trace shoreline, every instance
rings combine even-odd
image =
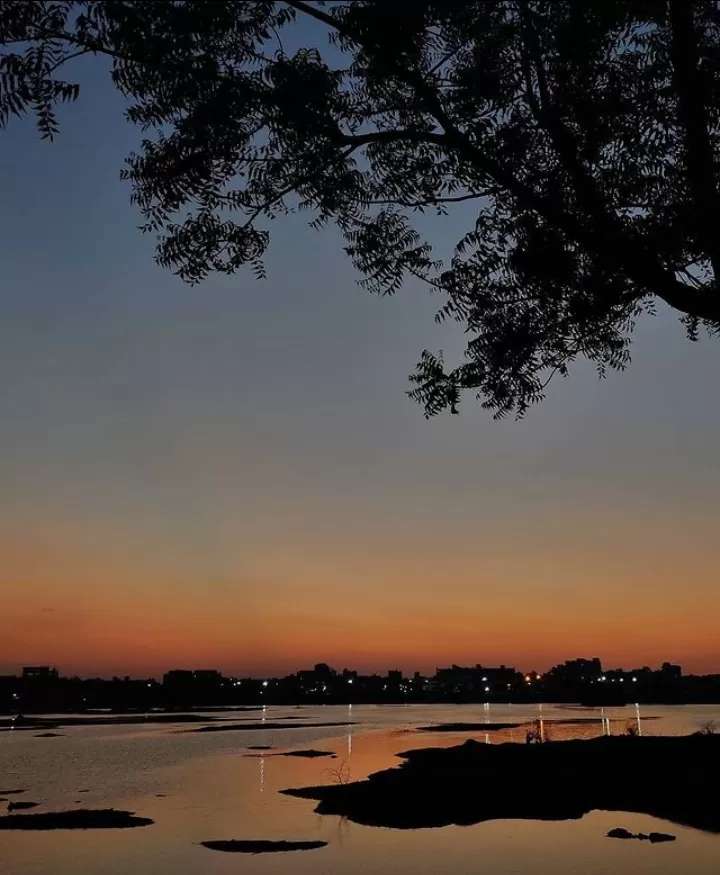
[[[512,744],[488,745],[472,740],[453,747],[418,748],[397,754],[403,761],[400,765],[371,774],[366,780],[349,783],[286,789],[282,794],[317,801],[317,814],[338,815],[363,825],[402,829],[465,825],[496,819],[575,820],[596,809],[641,813],[713,833],[720,833],[720,812],[714,802],[714,776],[720,763],[720,736],[695,734],[687,736],[607,736],[584,740],[553,741],[545,744]]]

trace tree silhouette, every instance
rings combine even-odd
[[[54,107],[78,97],[78,85],[66,77],[78,55],[107,57],[113,83],[127,98],[127,117],[146,133],[122,173],[144,218],[143,230],[157,235],[157,260],[190,283],[248,266],[261,278],[272,218],[306,210],[314,227],[336,223],[365,287],[382,295],[396,292],[409,277],[427,284],[445,297],[437,318],[458,320],[469,336],[464,360],[451,366],[439,355],[423,352],[411,393],[430,415],[458,405],[463,390],[472,390],[494,414],[523,413],[578,356],[594,361],[600,373],[626,367],[633,323],[659,300],[675,309],[693,340],[702,327],[714,335],[720,326],[720,237],[717,154],[720,137],[720,15],[717,2],[608,0],[534,2],[418,0],[406,4],[374,0],[324,3],[306,0],[105,2],[29,2],[0,6],[0,121],[34,112],[41,135],[51,139],[57,131]],[[453,212],[467,225],[452,252],[442,260],[432,250],[430,220]]]

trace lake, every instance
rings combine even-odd
[[[692,870],[693,875],[716,875],[720,862],[720,837],[635,814],[596,811],[575,822],[495,821],[472,826],[404,831],[364,827],[339,818],[314,815],[314,802],[279,795],[281,789],[364,777],[371,772],[397,764],[395,754],[409,748],[458,744],[470,737],[489,742],[524,741],[525,729],[447,733],[418,731],[419,726],[454,722],[485,723],[529,721],[542,717],[547,734],[556,739],[600,734],[601,710],[549,705],[481,705],[269,707],[262,711],[221,715],[233,723],[281,723],[289,728],[197,733],[187,724],[61,727],[58,738],[38,738],[33,731],[0,732],[0,789],[26,788],[20,799],[42,803],[36,811],[117,807],[154,819],[155,825],[131,830],[0,832],[0,871],[5,875],[217,875],[241,871],[246,875],[412,875],[490,873],[494,875],[646,875],[676,875]],[[720,706],[631,707],[605,710],[612,733],[622,733],[639,718],[642,734],[685,734],[714,719],[720,726]],[[202,847],[200,841],[228,839],[322,840],[329,846],[315,850],[253,856],[222,853]],[[678,836],[673,844],[613,841],[604,836],[613,827],[625,827],[634,832],[665,831]],[[248,748],[255,745],[272,745],[272,752],[312,747],[337,753],[337,758],[302,759],[268,755]],[[352,722],[353,726],[306,728],[305,723]],[[593,720],[589,723],[555,724],[567,720]],[[492,793],[492,787],[479,787],[477,792]],[[541,785],[527,792],[544,793]]]

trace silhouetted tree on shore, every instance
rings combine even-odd
[[[79,97],[71,66],[84,53],[106,57],[114,85],[127,97],[127,118],[144,128],[146,138],[124,169],[147,232],[157,235],[157,260],[192,284],[217,271],[230,274],[247,265],[261,278],[272,218],[303,209],[316,227],[335,222],[367,289],[390,295],[411,277],[443,294],[438,320],[455,319],[469,331],[465,359],[453,365],[426,350],[418,365],[412,394],[430,414],[457,407],[463,390],[473,390],[494,414],[522,413],[577,356],[592,360],[600,371],[625,368],[633,323],[660,301],[677,311],[690,337],[720,328],[720,203],[716,165],[720,130],[720,15],[717,2],[618,2],[539,2],[416,0],[407,3],[367,0],[328,3],[279,0],[248,2],[5,2],[0,9],[0,122],[32,112],[44,138],[56,134],[55,105]],[[453,212],[464,229],[450,255],[432,252],[430,218]]]

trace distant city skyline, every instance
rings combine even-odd
[[[183,665],[169,664],[156,673],[134,674],[124,670],[115,671],[110,674],[75,672],[53,661],[42,663],[13,663],[6,666],[0,665],[0,676],[11,675],[19,676],[33,672],[42,674],[48,671],[64,676],[119,678],[146,679],[154,678],[159,681],[169,673],[219,673],[226,677],[252,678],[259,680],[270,678],[283,678],[304,673],[311,673],[322,666],[338,673],[346,672],[363,675],[385,675],[399,671],[408,677],[418,674],[428,677],[452,670],[474,669],[502,670],[514,671],[521,675],[536,675],[541,678],[554,668],[575,668],[575,663],[590,663],[594,661],[602,664],[602,671],[610,673],[617,671],[630,673],[640,669],[658,670],[665,666],[682,669],[685,674],[720,674],[720,668],[716,671],[694,672],[681,662],[667,658],[656,662],[649,661],[627,664],[614,663],[596,655],[590,657],[586,654],[579,656],[566,656],[547,666],[523,665],[512,660],[493,662],[459,661],[437,662],[431,668],[407,667],[391,664],[380,667],[368,668],[352,664],[334,661],[316,661],[275,672],[247,673],[241,670],[230,670],[217,665]]]
[[[50,666],[25,666],[20,674],[0,675],[0,713],[24,722],[24,714],[98,711],[143,712],[188,708],[309,704],[353,704],[466,702],[471,703],[576,702],[585,706],[659,702],[680,704],[720,702],[720,673],[707,675],[683,674],[683,666],[666,661],[657,666],[609,667],[599,657],[567,659],[542,673],[509,665],[441,665],[431,672],[405,672],[395,667],[371,674],[346,665],[341,669],[323,662],[276,676],[251,677],[225,673],[214,668],[169,669],[160,677],[118,675],[110,678],[69,676]]]

